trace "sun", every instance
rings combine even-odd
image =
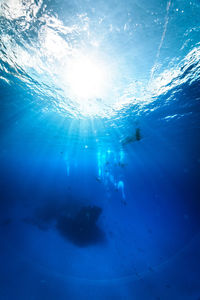
[[[68,83],[70,90],[70,94],[71,94],[80,100],[85,100],[94,98],[98,98],[102,97],[106,86],[105,82],[106,78],[106,74],[105,67],[98,61],[93,58],[90,58],[86,56],[80,56],[71,60],[69,65],[68,74]]]

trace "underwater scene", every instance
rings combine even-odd
[[[200,300],[200,0],[0,0],[0,300],[186,300]]]

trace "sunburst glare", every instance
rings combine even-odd
[[[86,100],[89,98],[101,98],[105,91],[105,83],[104,85],[106,75],[105,68],[100,62],[85,56],[79,56],[78,58],[71,60],[68,73],[68,81],[70,89],[71,94],[81,100]]]

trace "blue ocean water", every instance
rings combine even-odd
[[[0,0],[0,214],[0,299],[12,300],[53,299],[87,300],[92,299],[103,300],[200,299],[200,104],[200,1],[168,0],[97,1],[83,0]]]

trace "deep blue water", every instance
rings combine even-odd
[[[20,0],[0,0],[0,237],[0,300],[30,300],[35,299],[68,300],[131,300],[200,299],[200,84],[200,1],[167,0],[112,1]]]

